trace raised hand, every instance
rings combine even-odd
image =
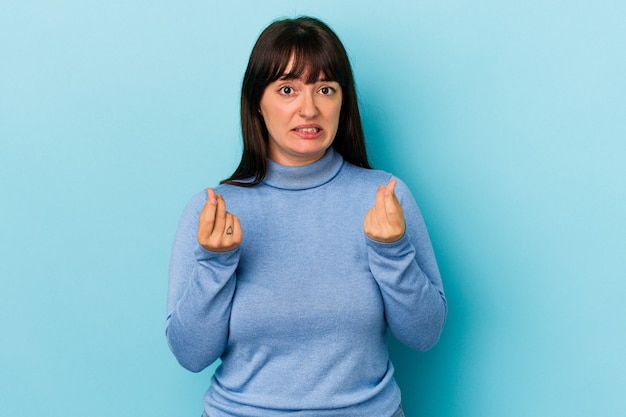
[[[238,247],[242,240],[242,232],[239,220],[236,216],[226,211],[226,204],[221,195],[216,195],[214,190],[210,188],[206,191],[208,196],[206,203],[199,216],[198,233],[197,239],[200,245],[209,251],[218,252],[224,252],[232,250]]]
[[[376,195],[375,205],[367,212],[364,222],[364,233],[371,239],[379,242],[390,243],[399,240],[403,235],[405,231],[405,222],[402,208],[394,193],[396,180],[391,180],[386,186],[380,185]]]

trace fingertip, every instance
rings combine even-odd
[[[217,194],[216,198],[217,200],[217,204],[216,202],[218,212],[226,212],[226,203],[221,194]]]
[[[217,200],[216,201],[216,196],[215,192],[212,188],[208,188],[207,190],[207,194],[208,200],[211,204],[216,204]]]

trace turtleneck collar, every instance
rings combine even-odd
[[[331,147],[330,147],[321,159],[311,164],[303,166],[285,166],[268,160],[267,172],[263,182],[268,185],[277,188],[291,190],[301,190],[313,188],[320,186],[328,182],[334,178],[340,170],[343,164],[343,157]]]

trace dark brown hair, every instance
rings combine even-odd
[[[309,17],[300,17],[295,19],[287,19],[274,22],[262,32],[253,48],[243,80],[241,96],[241,124],[243,140],[243,149],[241,161],[234,173],[222,183],[244,186],[253,186],[261,182],[265,176],[267,168],[267,154],[268,132],[264,122],[258,110],[263,92],[268,85],[282,77],[291,78],[307,77],[303,80],[307,83],[316,82],[321,74],[328,80],[337,82],[341,86],[343,98],[337,133],[332,145],[335,150],[341,154],[346,161],[361,167],[370,168],[367,157],[363,132],[351,66],[344,47],[334,32],[322,21]],[[289,74],[284,73],[293,58],[293,63],[290,67]]]

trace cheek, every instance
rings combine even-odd
[[[343,105],[343,98],[341,98],[335,103],[334,108],[334,110],[336,119],[339,119],[340,115]]]
[[[333,118],[335,123],[338,124],[340,119],[342,106],[340,104],[336,106],[333,113]]]
[[[264,108],[262,108],[263,116],[267,121],[271,121],[271,123],[276,124],[280,124],[286,122],[288,119],[290,114],[289,109],[282,106],[267,106]]]

